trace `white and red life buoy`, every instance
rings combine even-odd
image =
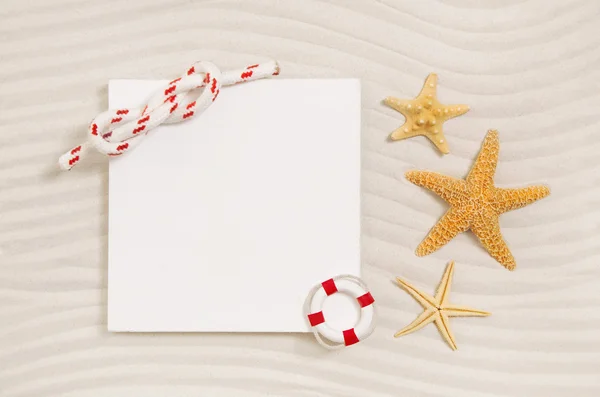
[[[305,314],[318,342],[325,347],[329,349],[336,349],[355,344],[362,340],[366,339],[374,330],[375,326],[375,314],[374,299],[365,284],[360,278],[350,275],[340,275],[315,286],[310,292],[305,303]],[[356,299],[361,309],[360,317],[356,325],[352,328],[344,330],[338,330],[331,327],[327,322],[322,311],[324,302],[328,296],[338,292],[346,294]]]

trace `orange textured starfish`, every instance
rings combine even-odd
[[[442,124],[449,119],[460,116],[469,110],[469,105],[443,105],[436,99],[437,79],[437,74],[429,74],[419,95],[414,100],[402,100],[392,97],[388,97],[383,102],[405,116],[406,122],[399,128],[392,132],[390,136],[391,140],[399,140],[409,138],[420,135],[427,137],[441,152],[445,154],[449,153],[449,148],[443,133]]]
[[[460,233],[470,229],[478,238],[486,250],[501,264],[509,270],[514,270],[516,263],[501,234],[498,216],[505,212],[523,207],[549,195],[550,189],[546,186],[541,185],[515,189],[495,188],[493,179],[498,159],[499,147],[498,131],[490,130],[486,136],[481,150],[466,180],[458,179],[432,172],[422,171],[410,171],[406,173],[407,179],[416,185],[429,189],[450,204],[450,208],[432,229],[416,250],[417,256],[425,256],[439,249]]]

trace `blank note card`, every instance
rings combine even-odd
[[[354,79],[316,80],[289,80],[274,78],[223,88],[217,101],[204,113],[186,122],[162,126],[152,131],[141,145],[121,157],[111,159],[109,177],[109,246],[108,327],[110,331],[257,332],[305,332],[309,330],[302,312],[302,306],[310,287],[341,273],[360,275],[360,82]],[[165,85],[163,81],[114,80],[109,83],[109,108],[137,107],[143,105],[153,92]]]

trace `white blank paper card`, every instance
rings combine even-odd
[[[354,79],[315,79],[289,80],[274,78],[222,88],[218,99],[202,114],[182,123],[164,125],[152,131],[139,146],[122,156],[111,159],[109,174],[109,244],[108,327],[109,331],[138,332],[305,332],[310,331],[301,309],[311,286],[339,274],[360,275],[360,82]],[[152,94],[165,85],[165,81],[112,80],[109,85],[109,105],[111,109],[143,106]]]

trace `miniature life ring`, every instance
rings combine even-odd
[[[360,278],[350,275],[341,275],[325,281],[317,285],[310,291],[305,303],[305,314],[317,340],[321,345],[329,349],[337,349],[355,344],[371,335],[375,328],[375,315],[374,300],[366,285]],[[356,299],[361,309],[360,317],[356,325],[352,328],[345,330],[338,330],[333,328],[327,323],[322,310],[324,302],[328,296],[338,292],[346,294]]]

